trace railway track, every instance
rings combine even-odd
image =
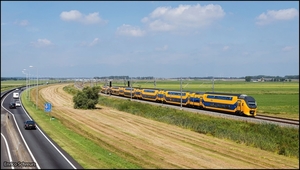
[[[298,120],[283,118],[276,117],[270,116],[257,115],[255,118],[257,119],[266,120],[273,122],[277,122],[287,124],[294,125],[298,125],[299,127],[299,120]]]

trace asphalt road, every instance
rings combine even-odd
[[[39,128],[37,123],[37,130],[24,130],[24,121],[32,119],[26,112],[22,106],[15,109],[9,109],[9,104],[13,99],[12,92],[1,101],[1,117],[6,118],[6,121],[1,119],[1,131],[7,140],[9,147],[10,151],[7,150],[7,147],[3,145],[5,145],[4,138],[1,138],[1,168],[7,168],[4,162],[10,162],[8,152],[13,156],[12,160],[16,165],[27,166],[30,168],[53,169],[84,169],[75,160],[53,141]],[[20,89],[19,91],[14,91],[21,93]],[[21,166],[15,168],[19,169]],[[9,119],[6,117],[9,116]]]

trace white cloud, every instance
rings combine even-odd
[[[288,8],[290,9],[285,9],[274,11],[276,10],[268,10],[267,13],[263,13],[261,14],[256,18],[257,20],[256,24],[259,25],[265,25],[271,23],[275,21],[286,20],[290,20],[299,16],[299,11],[297,9],[293,8]]]
[[[229,49],[229,46],[224,46],[223,49],[225,51]]]
[[[94,24],[101,23],[101,22],[105,23],[107,21],[105,21],[99,17],[99,13],[97,12],[91,13],[88,15],[84,15],[79,12],[80,11],[74,10],[70,10],[72,11],[66,12],[65,11],[60,14],[60,18],[65,21],[73,21],[82,23],[87,24]]]
[[[96,45],[99,41],[99,38],[96,38],[88,45],[92,46]]]
[[[84,41],[80,43],[80,46],[93,46],[99,43],[100,39],[99,41],[99,38],[95,38],[92,42],[89,43]]]
[[[21,26],[25,26],[29,25],[29,22],[26,20],[22,20],[20,23]]]
[[[35,42],[31,42],[31,44],[35,47],[42,47],[49,46],[53,44],[52,42],[46,39],[39,39]]]
[[[118,27],[116,33],[119,35],[125,35],[129,36],[140,37],[145,35],[145,31],[141,30],[140,28],[131,26],[132,25],[123,24],[122,26]]]
[[[225,14],[225,13],[220,5],[215,5],[211,4],[204,6],[198,5],[180,5],[176,8],[168,7],[159,7],[154,10],[148,17],[144,17],[141,21],[147,24],[151,30],[158,31],[166,31],[183,28],[187,28],[191,27],[194,28],[201,27],[209,25],[218,19],[222,18]]]
[[[29,25],[29,21],[27,20],[24,20],[20,21],[16,21],[13,23],[21,26],[25,26]]]
[[[293,48],[294,47],[288,46],[285,47],[281,49],[284,51],[291,51]]]
[[[168,49],[168,45],[164,45],[163,47],[158,47],[154,50],[159,51],[166,51]]]
[[[68,12],[63,12],[60,14],[60,18],[63,20],[68,21],[74,21],[82,19],[82,14],[78,11],[76,10],[72,10]]]

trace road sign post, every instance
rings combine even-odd
[[[45,103],[44,108],[45,108],[45,112],[49,112],[50,120],[51,122],[51,114],[50,114],[52,107],[51,103],[47,103],[49,102]]]

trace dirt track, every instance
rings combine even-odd
[[[131,155],[143,162],[147,162],[145,168],[227,168],[281,168],[299,168],[299,160],[295,158],[290,158],[247,146],[201,134],[175,126],[162,123],[109,108],[99,105],[100,109],[90,111],[73,109],[72,96],[63,91],[63,87],[67,84],[60,84],[47,87],[40,90],[40,95],[46,100],[52,103],[53,112],[61,113],[63,117],[67,117],[78,124],[85,124],[86,128],[96,132],[95,136],[101,137],[102,141],[107,144],[126,154]]]

